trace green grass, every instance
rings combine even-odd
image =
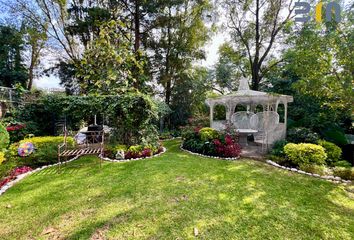
[[[95,157],[86,157],[69,164],[59,175],[54,167],[34,174],[17,184],[0,197],[0,239],[161,239],[342,239],[354,239],[354,194],[345,190],[343,186],[317,179],[277,169],[260,162],[245,160],[233,162],[217,160],[193,156],[179,150],[179,140],[165,142],[168,150],[164,155],[150,160],[121,163],[104,163],[102,169],[95,162]],[[198,228],[199,235],[195,238],[193,228]]]

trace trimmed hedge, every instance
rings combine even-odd
[[[327,157],[327,155],[324,148],[321,146],[313,144],[303,143],[298,144],[290,143],[286,145],[285,144],[284,151],[289,160],[293,163],[297,165],[308,164],[313,164],[320,165],[325,164],[325,161]]]
[[[208,141],[218,138],[219,134],[218,131],[212,128],[209,128],[208,127],[200,129],[199,133],[200,135],[200,139],[203,141]]]
[[[354,180],[354,168],[337,167],[336,166],[333,170],[335,176],[341,177],[343,179],[350,180]]]
[[[37,167],[49,164],[52,164],[57,162],[58,145],[62,144],[64,140],[64,137],[53,137],[50,136],[46,137],[36,137],[22,140],[18,143],[12,144],[9,149],[9,158],[13,159],[20,163],[20,165],[25,166]],[[20,144],[27,142],[31,142],[35,147],[35,151],[30,156],[24,157],[20,157],[17,151]],[[68,147],[73,147],[75,144],[74,139],[70,137],[67,138]]]

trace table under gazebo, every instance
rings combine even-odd
[[[225,95],[207,99],[206,102],[210,109],[210,125],[211,127],[220,131],[224,130],[229,126],[235,128],[240,137],[240,145],[247,146],[247,137],[252,134],[254,137],[254,141],[263,145],[271,145],[276,141],[286,138],[286,133],[287,117],[288,103],[293,102],[293,96],[250,90],[247,79],[244,78],[240,80],[240,85],[237,92],[229,95]],[[224,120],[214,120],[214,111],[216,106],[219,105],[224,106],[226,110],[226,115]],[[280,123],[280,117],[278,112],[281,105],[283,105],[283,121]],[[244,106],[244,111],[235,111],[238,106]]]

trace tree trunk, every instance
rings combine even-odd
[[[140,59],[139,51],[138,53],[140,46],[140,14],[139,9],[140,5],[139,0],[135,0],[134,22],[134,35],[135,37],[134,42],[134,46],[135,56],[138,63]],[[133,67],[133,75],[136,81],[133,84],[136,89],[139,89],[140,85],[140,79],[139,81],[140,75],[139,77],[138,71],[136,67]]]
[[[252,67],[252,89],[254,90],[258,90],[259,86],[259,65],[260,45],[260,21],[259,17],[260,11],[259,0],[257,0],[256,3],[256,17],[255,30],[256,34],[255,39],[255,44],[256,48],[255,51],[255,55]]]
[[[135,36],[134,49],[137,56],[138,58],[138,51],[140,47],[140,11],[139,9],[140,5],[139,0],[135,0],[135,4],[134,21],[134,26],[135,24],[134,31]]]
[[[35,45],[32,45],[31,60],[30,66],[29,69],[29,77],[27,86],[27,90],[31,91],[30,90],[32,89],[34,74],[34,69],[36,65],[36,64],[39,54],[37,55],[36,53],[37,49]]]

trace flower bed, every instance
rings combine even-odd
[[[275,162],[274,166],[279,166],[285,169],[299,169],[298,171],[312,174],[316,176],[323,176],[325,177],[332,176],[338,179],[350,180],[354,180],[354,167],[348,162],[341,159],[342,150],[334,144],[320,139],[317,144],[309,143],[301,143],[297,144],[284,142],[286,141],[277,142],[274,146],[270,156],[269,156],[273,163]]]
[[[105,148],[103,157],[112,161],[119,161],[135,159],[140,159],[149,158],[160,154],[161,153],[165,152],[165,148],[161,145],[156,146],[148,145],[149,146],[136,145],[128,147],[124,145],[119,145],[115,146],[106,146]]]
[[[329,175],[325,175],[321,176],[320,174],[312,173],[297,169],[298,168],[293,168],[282,166],[277,163],[270,160],[267,160],[266,162],[271,165],[275,167],[290,171],[300,173],[298,174],[302,174],[319,178],[330,181],[336,183],[351,183],[351,180],[345,180],[338,176]]]
[[[191,152],[199,154],[206,156],[222,158],[227,159],[235,159],[239,157],[241,152],[241,148],[237,141],[237,135],[231,133],[219,132],[214,129],[210,128],[197,128],[192,131],[186,131],[183,135],[184,141],[182,145],[182,148]]]
[[[162,147],[161,150],[162,151],[158,151],[160,152],[153,155],[145,157],[144,156],[136,158],[130,158],[118,159],[114,159],[106,157],[103,156],[102,159],[106,161],[113,162],[125,162],[141,160],[145,159],[149,159],[157,157],[161,155],[166,152],[166,148]],[[99,157],[101,157],[100,155]]]
[[[32,168],[25,166],[21,167],[18,167],[13,170],[10,175],[0,182],[0,189],[5,185],[14,180],[20,175],[32,171]]]

